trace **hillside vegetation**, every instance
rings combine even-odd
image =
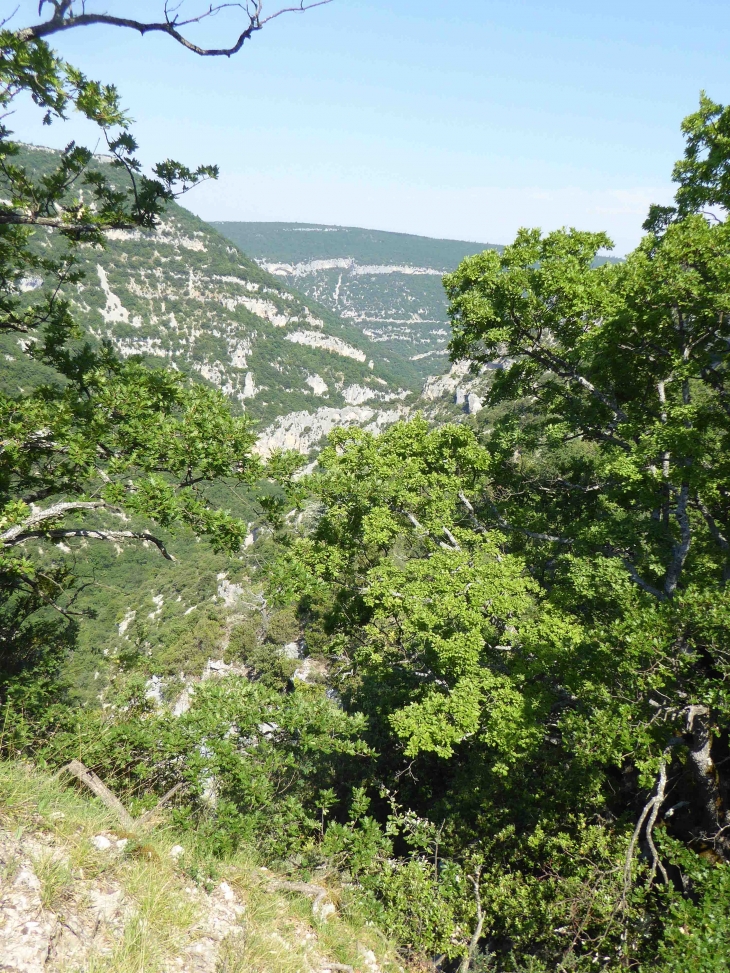
[[[343,920],[337,912],[344,890],[322,875],[317,883],[291,883],[257,864],[255,850],[249,847],[226,859],[215,856],[188,833],[180,845],[174,822],[163,811],[146,825],[129,831],[104,804],[25,764],[0,763],[0,951],[5,969],[22,969],[24,973],[66,973],[70,970],[146,973],[151,969],[186,970],[196,973],[321,973],[356,970],[366,973],[403,973],[392,946],[371,927]]]
[[[445,273],[453,271],[463,258],[485,249],[502,249],[492,244],[435,239],[413,235],[347,227],[286,223],[218,222],[213,224],[221,233],[254,258],[266,270],[350,322],[377,348],[380,355],[407,357],[422,378],[443,371],[449,332],[446,304],[441,279]]]
[[[109,229],[103,246],[83,245],[75,255],[84,278],[67,290],[73,313],[86,334],[99,341],[107,338],[120,356],[140,355],[151,363],[166,363],[221,390],[239,412],[243,406],[261,430],[278,417],[325,406],[334,410],[364,402],[383,403],[421,390],[420,373],[403,353],[384,356],[381,348],[364,339],[360,330],[315,302],[292,290],[280,279],[268,273],[208,225],[172,201],[156,228]],[[27,387],[34,382],[27,360],[19,352],[17,336],[0,335],[4,387]],[[47,176],[60,161],[60,153],[24,145],[15,159],[37,178]],[[52,234],[33,240],[40,254],[58,249]],[[90,169],[119,180],[108,161],[95,159]],[[30,293],[41,284],[41,275],[27,277],[22,286]]]
[[[0,329],[11,359],[0,397],[0,834],[2,938],[20,930],[1,963],[27,973],[22,946],[35,943],[58,968],[164,973],[172,969],[347,971],[408,968],[446,973],[723,973],[730,970],[730,491],[730,109],[706,98],[683,123],[685,153],[674,169],[675,205],[650,208],[640,245],[621,263],[601,259],[612,243],[603,232],[521,229],[511,245],[468,256],[444,280],[450,324],[450,372],[428,378],[415,415],[409,398],[353,403],[387,375],[367,359],[365,337],[292,292],[171,206],[177,197],[217,171],[166,160],[143,175],[117,90],[89,80],[57,57],[42,39],[1,31],[0,105],[7,114],[22,91],[55,123],[73,108],[100,127],[113,158],[105,163],[73,143],[60,155],[29,152],[0,127]],[[258,339],[293,383],[302,357],[317,349],[320,372],[345,357],[356,371],[328,374],[343,407],[280,414],[263,441],[251,418],[269,399],[243,395]],[[253,344],[237,373],[229,345],[242,326]],[[293,341],[307,315],[308,332],[360,349]],[[222,363],[226,343],[226,385],[201,370]],[[87,784],[116,816],[112,819],[73,782]],[[307,456],[329,424],[325,448]]]

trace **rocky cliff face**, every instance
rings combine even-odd
[[[283,282],[325,306],[358,329],[371,347],[370,358],[405,356],[414,374],[423,379],[442,372],[446,366],[446,347],[449,335],[445,298],[441,281],[444,274],[454,269],[462,258],[490,246],[486,244],[434,239],[416,236],[346,227],[283,223],[221,223],[212,224],[223,234],[256,259],[261,267]]]
[[[455,395],[459,408],[473,414],[481,405],[473,382],[460,365],[448,372],[445,305],[441,275],[479,245],[344,228],[302,227],[291,224],[219,224],[224,232],[257,248],[255,262],[217,231],[180,206],[172,205],[155,231],[111,231],[105,248],[87,247],[81,253],[85,279],[68,293],[78,320],[95,339],[109,340],[121,356],[137,355],[187,373],[222,390],[236,409],[244,409],[259,425],[258,451],[265,456],[278,447],[310,452],[336,426],[362,425],[376,432],[420,407],[427,410]],[[0,383],[11,391],[33,379],[16,337],[0,336]],[[27,147],[19,161],[34,170],[50,169],[57,161],[57,152]],[[38,246],[52,249],[52,237],[39,231]],[[26,291],[39,290],[41,279],[24,281]]]
[[[108,339],[121,356],[140,355],[154,362],[163,363],[219,388],[237,408],[244,408],[264,428],[282,416],[317,410],[325,402],[330,411],[354,405],[350,389],[358,389],[357,402],[384,400],[384,395],[405,398],[420,390],[420,379],[404,355],[383,355],[381,346],[369,342],[358,328],[292,288],[283,279],[267,272],[214,230],[180,206],[171,205],[162,224],[153,231],[109,231],[106,248],[86,247],[80,252],[86,279],[68,290],[76,317],[90,334],[99,340]],[[17,336],[0,338],[1,382],[10,390],[24,385],[29,379],[27,361],[20,353]],[[27,148],[18,160],[32,170],[50,169],[57,161],[57,152]],[[54,237],[39,230],[36,239],[41,249],[52,249]],[[42,280],[26,280],[25,290],[39,290]]]

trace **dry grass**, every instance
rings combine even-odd
[[[191,941],[191,930],[206,908],[206,895],[226,880],[244,909],[240,933],[237,929],[222,943],[218,953],[216,973],[300,973],[324,968],[326,959],[352,966],[356,973],[370,973],[363,951],[372,950],[383,973],[395,973],[403,968],[383,935],[354,916],[331,915],[325,924],[313,917],[311,900],[299,895],[269,891],[252,850],[244,850],[226,862],[215,861],[191,831],[179,836],[163,821],[145,836],[122,836],[112,815],[98,800],[28,765],[0,761],[0,830],[32,836],[43,850],[31,862],[40,882],[43,908],[63,913],[84,907],[82,888],[121,889],[126,905],[118,933],[105,955],[89,956],[83,967],[84,973],[163,973]],[[129,839],[124,849],[97,850],[91,840],[100,833]],[[169,855],[172,845],[182,844],[186,853],[176,862]],[[5,880],[11,880],[18,863],[8,860],[3,867]],[[199,890],[191,896],[191,886]]]
[[[74,881],[74,876],[69,861],[49,850],[39,855],[31,858],[33,869],[40,883],[40,897],[43,908],[50,911],[58,911],[71,897]]]

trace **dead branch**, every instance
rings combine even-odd
[[[169,553],[164,544],[158,537],[146,531],[112,530],[84,528],[76,529],[58,529],[31,531],[21,534],[16,543],[37,537],[47,538],[51,540],[61,540],[74,537],[81,537],[109,541],[114,541],[132,539],[150,543],[157,547],[165,559],[175,562],[175,557]]]
[[[122,826],[129,831],[133,830],[135,824],[134,820],[121,802],[94,772],[88,769],[79,760],[73,760],[59,771],[59,775],[66,772],[74,776],[92,791],[117,817]]]
[[[475,870],[475,874],[467,876],[474,889],[476,909],[476,917],[477,921],[470,941],[467,954],[462,959],[459,969],[459,973],[468,973],[472,962],[476,954],[477,948],[483,932],[484,916],[481,899],[480,889],[481,871],[481,866]]]
[[[313,899],[313,911],[316,914],[326,900],[330,899],[330,891],[326,888],[320,885],[298,881],[293,881],[267,876],[265,880],[267,889],[269,891],[291,892],[309,897]],[[343,967],[333,967],[328,968],[335,969],[345,968]]]
[[[41,39],[53,34],[78,27],[101,25],[133,29],[143,36],[149,33],[164,33],[190,51],[201,56],[231,56],[239,52],[246,41],[267,24],[283,14],[301,12],[332,2],[332,0],[315,0],[309,3],[303,0],[292,6],[281,8],[268,15],[264,15],[264,0],[249,0],[243,3],[229,3],[211,4],[200,14],[182,20],[170,8],[169,2],[164,3],[164,21],[148,22],[105,14],[86,13],[82,3],[82,13],[74,13],[74,0],[41,0],[39,10],[47,4],[53,7],[53,14],[47,21],[16,31],[16,37],[25,41]],[[222,48],[204,48],[191,41],[181,32],[183,28],[199,23],[216,15],[224,10],[235,8],[241,10],[248,22],[231,46]]]
[[[443,532],[446,536],[449,542],[449,545],[442,545],[446,547],[446,549],[458,551],[461,550],[459,543],[449,529],[444,526],[442,528]]]
[[[68,773],[75,777],[91,790],[117,817],[123,828],[128,831],[132,831],[141,827],[148,823],[165,803],[166,803],[185,785],[184,781],[178,783],[165,794],[152,809],[146,812],[137,819],[133,819],[122,803],[94,772],[85,767],[81,761],[73,760],[58,771],[57,776]]]
[[[666,767],[669,750],[678,741],[672,741],[663,754],[656,782],[651,795],[641,812],[630,841],[625,860],[624,871],[624,883],[621,904],[622,909],[626,910],[628,903],[628,893],[631,886],[632,876],[632,864],[637,844],[646,821],[645,834],[652,862],[651,872],[649,881],[650,885],[659,866],[664,881],[668,883],[668,877],[666,871],[660,861],[657,850],[654,844],[652,834],[658,814],[665,799],[666,781]]]
[[[60,540],[73,537],[81,537],[111,541],[131,539],[146,541],[157,547],[165,558],[171,561],[176,560],[167,550],[163,542],[156,536],[146,531],[112,530],[88,528],[66,528],[36,529],[36,525],[55,519],[73,511],[105,508],[111,509],[105,501],[66,501],[59,502],[44,510],[35,511],[23,521],[0,534],[0,546],[5,547],[17,546],[27,540],[35,538],[44,538],[52,540]]]
[[[664,801],[667,781],[666,760],[661,765],[652,808],[650,812],[646,827],[646,839],[652,861],[649,883],[651,885],[658,867],[665,885],[669,882],[668,875],[659,857],[653,838],[653,832],[659,812]]]
[[[23,521],[0,534],[0,543],[4,546],[11,546],[20,542],[20,538],[31,528],[44,521],[56,518],[74,510],[87,509],[96,509],[107,506],[104,501],[66,501],[59,502],[44,510],[35,511]]]
[[[272,891],[277,891],[292,892],[313,898],[318,900],[329,895],[329,891],[321,885],[299,881],[294,881],[271,877],[266,877],[266,886]]]
[[[185,786],[185,782],[181,781],[172,787],[158,802],[154,807],[140,816],[135,822],[136,826],[140,827],[149,822],[158,811],[180,790]]]

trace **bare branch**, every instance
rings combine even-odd
[[[15,546],[33,538],[46,538],[52,540],[60,540],[73,537],[82,537],[112,541],[131,539],[147,541],[155,545],[167,560],[176,560],[167,550],[163,542],[157,537],[146,531],[120,531],[97,528],[70,528],[36,529],[37,525],[49,520],[54,520],[70,512],[80,510],[111,509],[105,501],[70,501],[57,503],[46,509],[34,512],[21,523],[13,526],[0,535],[0,545],[7,547]]]
[[[181,781],[176,784],[161,797],[155,807],[142,814],[135,822],[136,827],[142,826],[151,821],[159,809],[163,806],[177,793],[186,785],[187,781]]]
[[[691,528],[688,510],[689,496],[689,486],[686,482],[681,485],[675,512],[675,517],[679,527],[680,537],[678,543],[673,545],[672,557],[665,575],[664,586],[664,592],[667,597],[671,597],[675,591],[691,545]]]
[[[450,549],[457,551],[461,550],[459,543],[449,529],[444,526],[443,525],[442,529],[448,540],[450,545]]]
[[[94,772],[88,769],[84,764],[77,760],[73,760],[68,764],[62,767],[58,774],[66,772],[74,776],[94,793],[117,817],[122,827],[130,832],[134,827],[134,820],[121,802]]]
[[[166,803],[181,789],[186,786],[187,781],[181,781],[168,791],[158,802],[155,807],[143,814],[138,819],[133,819],[122,803],[95,773],[89,769],[80,761],[74,759],[69,764],[65,765],[57,772],[56,776],[68,773],[74,776],[87,787],[116,815],[121,825],[128,831],[133,831],[149,823],[160,809]]]
[[[83,509],[96,509],[107,506],[104,501],[72,501],[68,502],[59,502],[44,510],[34,512],[21,523],[13,526],[0,535],[0,542],[6,547],[20,542],[19,538],[36,525],[50,519],[54,519],[71,511]],[[36,531],[36,536],[44,532]]]
[[[22,40],[40,39],[56,33],[78,27],[102,25],[133,29],[143,36],[148,33],[162,33],[171,37],[185,48],[200,56],[231,56],[239,52],[247,40],[271,21],[286,13],[305,12],[316,7],[328,4],[333,0],[316,0],[308,4],[303,0],[292,6],[282,8],[267,16],[263,16],[263,0],[254,0],[247,4],[235,3],[212,4],[203,13],[183,21],[169,15],[169,8],[165,4],[165,21],[148,22],[105,14],[82,13],[73,14],[73,4],[69,2],[54,3],[54,15],[48,20],[36,25],[18,30],[15,35]],[[215,15],[225,9],[236,7],[244,11],[249,23],[231,46],[223,48],[204,48],[192,42],[181,33],[180,28],[198,23]]]
[[[707,524],[709,530],[714,540],[723,551],[727,552],[730,548],[730,544],[727,538],[722,533],[718,527],[714,518],[705,504],[697,497],[696,505],[702,514]]]
[[[637,844],[646,821],[646,836],[652,860],[652,868],[649,883],[653,880],[657,867],[661,870],[663,879],[667,884],[668,878],[666,871],[661,863],[653,840],[652,833],[658,814],[665,799],[666,781],[667,783],[666,769],[667,757],[672,744],[662,755],[656,783],[649,798],[640,815],[630,841],[626,856],[624,870],[624,884],[622,896],[622,908],[626,910],[628,903],[628,893],[631,886],[631,868]]]
[[[653,881],[658,866],[665,885],[669,882],[668,875],[664,866],[659,857],[653,838],[653,830],[661,807],[664,802],[667,779],[666,760],[663,760],[660,766],[653,806],[650,812],[646,827],[646,838],[652,861],[649,883]]]
[[[666,596],[662,591],[642,579],[634,565],[625,557],[621,560],[632,579],[641,589],[650,594],[659,600],[664,600]]]
[[[428,535],[429,533],[427,529],[423,527],[423,526],[411,512],[404,511],[406,517],[414,528],[419,532]]]
[[[46,531],[30,531],[25,533],[19,538],[19,542],[36,537],[44,537],[54,540],[61,540],[76,537],[80,537],[110,541],[114,541],[131,539],[149,542],[159,549],[165,559],[172,561],[176,560],[167,550],[164,544],[160,539],[148,532],[142,531],[116,531],[101,529],[80,528],[76,529],[54,529]]]
[[[463,958],[459,968],[459,973],[468,973],[476,953],[483,930],[484,918],[480,892],[481,870],[481,866],[475,870],[475,874],[467,876],[474,889],[476,912],[476,922],[474,930],[470,940],[467,953]]]

